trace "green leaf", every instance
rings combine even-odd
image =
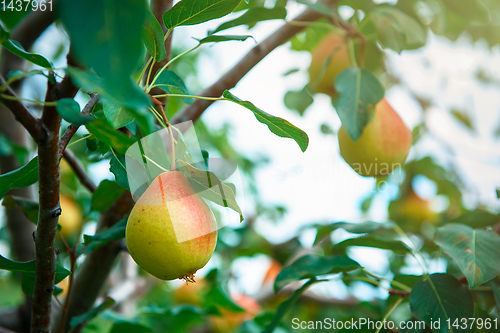
[[[399,53],[404,50],[410,50],[419,48],[425,45],[427,36],[425,31],[421,25],[413,18],[402,11],[392,6],[378,6],[372,11],[366,19],[373,21],[377,30],[377,36],[380,43],[384,48],[389,48]]]
[[[253,38],[252,36],[248,35],[210,35],[202,39],[198,40],[200,44],[219,42],[232,41],[244,41],[249,38]]]
[[[36,266],[35,259],[27,262],[16,262],[8,259],[0,255],[0,269],[18,273],[23,273],[22,283],[23,291],[26,295],[32,295],[34,290],[34,286],[36,270]],[[56,284],[60,282],[68,276],[71,272],[58,264],[56,266],[55,278],[54,283]]]
[[[4,174],[0,175],[0,199],[11,189],[16,188],[21,188],[29,186],[37,182],[38,180],[38,157],[36,156],[27,164],[15,170],[8,172]]]
[[[341,72],[335,80],[335,87],[339,95],[334,102],[335,108],[346,131],[353,141],[356,141],[361,135],[364,128],[373,118],[374,107],[384,96],[384,89],[382,85],[379,81],[370,71],[356,67],[350,67]]]
[[[65,98],[58,101],[56,107],[57,111],[62,118],[68,122],[74,125],[79,126],[87,123],[96,118],[82,114],[81,113],[79,104],[73,99],[69,98]]]
[[[178,26],[187,25],[193,25],[201,23],[224,16],[232,12],[233,9],[239,4],[240,0],[208,0],[204,1],[194,0],[182,0],[163,14],[163,20],[166,28],[171,29]]]
[[[103,180],[99,185],[94,193],[93,193],[91,201],[92,208],[97,211],[101,212],[105,210],[111,206],[120,196],[125,190],[125,189],[116,182],[107,180]]]
[[[308,91],[305,86],[302,90],[296,91],[289,91],[285,94],[284,98],[284,102],[285,106],[291,110],[295,110],[302,116],[307,108],[313,103],[314,99]]]
[[[44,68],[51,69],[54,67],[47,59],[42,56],[38,54],[33,54],[25,51],[21,45],[14,41],[11,40],[7,40],[2,43],[2,45],[5,49],[18,56],[32,63]]]
[[[273,116],[259,109],[250,102],[241,100],[232,94],[228,90],[224,90],[223,97],[226,99],[242,106],[253,112],[258,121],[268,126],[269,130],[278,136],[295,140],[304,153],[307,148],[309,143],[309,139],[306,133],[293,125],[283,118]]]
[[[152,332],[154,331],[150,328],[146,326],[137,323],[129,322],[116,322],[112,327],[109,333],[145,333]]]
[[[474,126],[473,121],[470,114],[466,111],[457,109],[452,109],[451,112],[452,116],[463,125],[468,129],[474,132],[475,130]]]
[[[450,256],[455,260],[467,279],[471,289],[476,287],[496,277],[500,272],[500,237],[496,232],[479,229],[474,229],[465,225],[454,223],[450,223],[438,229],[436,233],[435,243],[442,248],[444,252]]]
[[[105,245],[111,241],[119,240],[125,238],[125,232],[127,221],[127,217],[115,224],[111,227],[95,235],[83,235],[84,240],[83,249],[83,254],[91,252]]]
[[[470,318],[474,317],[474,306],[472,296],[468,289],[464,286],[455,278],[448,274],[433,274],[422,279],[412,288],[409,301],[412,311],[416,318],[424,321],[429,325],[439,320],[441,324],[439,329],[434,329],[434,333],[447,333],[452,332],[454,333],[467,332],[467,328],[453,327],[451,331],[446,320],[450,319],[452,324],[455,319]]]
[[[7,41],[10,37],[10,33],[6,30],[4,28],[0,23],[0,44],[1,44]],[[1,21],[1,16],[0,19]]]
[[[270,9],[263,7],[253,7],[249,9],[244,13],[236,19],[225,22],[220,25],[214,30],[209,33],[212,34],[234,27],[244,25],[251,27],[255,25],[256,23],[267,20],[281,19],[285,19],[287,13],[285,7],[281,6],[276,6]]]
[[[182,79],[174,72],[170,70],[165,70],[160,73],[157,79],[154,86],[159,88],[169,93],[173,94],[190,95]],[[190,105],[193,101],[193,99],[188,97],[183,97],[183,100]]]
[[[297,0],[297,2],[303,4],[307,6],[311,9],[320,13],[324,15],[333,17],[335,15],[326,3],[324,3],[317,1],[314,2],[309,0]]]
[[[213,305],[224,308],[233,312],[245,312],[245,310],[233,302],[227,294],[221,287],[219,284],[214,284],[211,288],[205,295],[204,298],[205,308]]]
[[[323,257],[315,255],[306,255],[294,261],[291,265],[284,268],[278,275],[275,281],[274,286],[275,293],[291,282],[313,278],[322,275],[351,271],[362,267],[357,262],[345,256],[337,256]]]
[[[132,113],[122,106],[116,105],[109,103],[105,103],[103,106],[103,111],[107,119],[113,128],[117,129],[125,126],[134,121],[134,117]]]
[[[163,61],[166,57],[166,51],[163,32],[160,24],[154,15],[148,10],[146,12],[146,19],[143,25],[142,38],[146,47],[150,54],[156,62]]]
[[[212,172],[201,170],[181,160],[176,160],[180,165],[179,169],[187,178],[196,193],[208,200],[215,203],[220,206],[229,208],[237,212],[240,216],[240,223],[244,220],[242,212],[236,201],[234,192],[228,184],[221,182],[217,176]]]
[[[111,158],[109,171],[115,176],[115,181],[121,186],[127,190],[130,190],[128,181],[128,177],[127,172],[125,166],[125,159],[124,155],[118,155],[114,156],[114,154]]]
[[[446,6],[452,10],[456,13],[469,20],[476,21],[483,24],[487,23],[490,19],[490,15],[485,5],[479,0],[455,1],[457,0],[443,0]]]
[[[475,211],[471,211],[464,214],[450,221],[450,223],[454,223],[463,224],[467,225],[473,228],[482,228],[495,225],[500,221],[500,216],[485,211],[477,210]]]
[[[2,205],[8,208],[13,208],[17,206],[19,207],[28,220],[37,225],[38,217],[39,205],[37,202],[31,201],[15,196],[8,195],[3,198]]]
[[[116,152],[120,154],[124,154],[131,145],[137,141],[129,137],[121,132],[117,131],[111,126],[109,122],[104,119],[96,119],[86,124],[86,126],[90,133],[94,135],[97,139],[105,143],[109,146],[113,148]]]
[[[262,333],[273,333],[275,329],[280,323],[284,317],[289,311],[297,301],[304,292],[314,283],[319,282],[314,279],[311,279],[301,287],[294,292],[292,296],[280,304],[277,309],[273,319],[269,325],[265,327]]]
[[[115,302],[112,298],[108,297],[106,297],[104,301],[98,306],[94,308],[89,311],[77,316],[72,317],[70,323],[70,327],[74,327],[82,324],[92,319],[97,316],[102,312],[107,309],[111,307],[115,304]]]
[[[398,254],[404,254],[412,252],[403,242],[399,241],[389,240],[368,235],[370,236],[359,237],[357,238],[348,239],[334,245],[334,250],[343,249],[350,246],[359,246],[376,248],[381,249],[390,250]]]
[[[65,0],[60,3],[59,14],[71,40],[72,51],[86,67],[95,71],[103,80],[104,84],[100,86],[123,105],[131,107],[141,107],[150,105],[149,97],[131,79],[132,73],[138,69],[143,56],[142,29],[146,16],[146,1],[128,0]]]

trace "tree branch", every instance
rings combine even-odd
[[[8,99],[2,95],[9,96],[13,98],[17,98],[17,97],[13,90],[9,86],[4,93],[0,95],[0,100],[13,114],[18,122],[22,124],[25,129],[27,130],[34,140],[35,142],[40,143],[47,141],[48,137],[48,133],[42,122],[36,117],[21,102],[17,100]],[[5,82],[4,78],[0,74],[0,85],[4,84]]]
[[[90,310],[95,302],[112,268],[118,254],[122,247],[119,243],[113,241],[100,248],[88,254],[84,262],[78,269],[73,284],[73,288],[68,305],[68,318],[78,315]],[[126,190],[114,204],[100,215],[96,234],[115,224],[130,212],[134,204],[131,193]],[[54,320],[53,332],[59,332],[60,328],[58,327],[60,320]],[[69,324],[66,322],[65,333],[69,328]],[[76,333],[80,331],[81,327],[72,332]],[[60,310],[57,315],[60,319],[61,314]]]
[[[69,125],[64,133],[61,137],[59,144],[59,152],[61,158],[63,154],[63,153],[67,146],[69,142],[80,126],[70,125]],[[82,111],[82,114],[86,115],[90,115],[90,114],[92,110],[98,102],[100,97],[96,94],[90,94],[91,97],[89,101],[85,106]]]
[[[303,30],[305,26],[298,26],[286,23],[245,55],[234,67],[227,72],[216,82],[211,86],[202,91],[199,95],[206,97],[220,97],[225,90],[232,88],[256,65],[273,50],[287,41],[299,32]],[[201,115],[214,101],[197,99],[196,101],[184,108],[173,117],[170,123],[175,124],[187,121],[196,121]],[[294,19],[294,21],[299,21],[306,22],[315,21],[324,16],[315,11],[308,9]]]
[[[59,188],[60,184],[59,165],[59,153],[58,144],[61,119],[54,106],[44,105],[41,121],[48,130],[48,141],[38,143],[39,187],[39,215],[35,239],[36,271],[32,307],[32,313],[31,332],[50,333],[52,295],[54,288],[54,283],[56,264],[55,242],[58,220],[61,210],[59,206]],[[52,91],[56,83],[54,74],[50,72],[45,102],[53,101]]]
[[[94,193],[97,187],[87,173],[83,165],[82,164],[70,149],[66,148],[63,153],[64,158],[68,163],[82,184],[91,192]]]

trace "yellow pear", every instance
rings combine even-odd
[[[366,125],[360,137],[355,141],[353,141],[342,126],[338,134],[340,153],[345,160],[356,172],[362,176],[371,177],[385,176],[392,172],[392,170],[404,163],[411,147],[412,141],[412,135],[410,130],[406,126],[400,117],[384,98],[376,104],[374,117],[372,121]]]
[[[213,214],[208,206],[190,185],[187,179],[180,171],[168,171],[161,174],[155,179],[141,196],[133,208],[129,217],[126,229],[126,241],[128,249],[132,257],[139,266],[157,278],[165,280],[171,280],[179,278],[189,281],[193,281],[195,272],[206,265],[214,252],[217,240],[217,227]]]
[[[80,228],[82,223],[82,213],[80,209],[74,201],[70,198],[64,195],[60,195],[60,199],[61,215],[59,216],[59,220],[58,222],[61,227],[60,233],[66,238],[73,236]]]
[[[424,199],[419,196],[411,189],[406,195],[401,198],[391,202],[389,206],[389,215],[391,219],[401,224],[409,224],[415,226],[420,226],[425,221],[434,224],[439,223],[438,214],[433,210],[432,210],[430,201]]]
[[[318,45],[312,52],[311,64],[309,68],[310,84],[313,91],[323,93],[332,96],[336,95],[336,90],[334,86],[334,81],[338,74],[348,67],[352,66],[349,56],[348,47],[343,36],[335,33],[332,33],[325,36]]]

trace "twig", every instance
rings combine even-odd
[[[51,306],[56,264],[55,242],[58,220],[61,210],[59,206],[59,188],[60,184],[59,169],[58,135],[60,127],[61,119],[54,106],[44,106],[41,120],[48,131],[48,140],[38,144],[39,186],[39,214],[35,240],[36,268],[35,283],[33,296],[31,330],[33,332],[50,332],[51,318]],[[53,101],[52,92],[56,82],[53,73],[49,73],[48,86],[45,101],[49,102]]]
[[[48,133],[47,129],[43,126],[42,122],[36,117],[17,99],[17,97],[9,86],[3,94],[9,96],[15,99],[8,99],[0,95],[0,101],[9,108],[14,115],[17,121],[22,124],[32,137],[36,143],[41,143],[46,142],[48,138]],[[0,75],[0,85],[4,84],[5,82],[4,78]]]
[[[72,151],[68,148],[66,148],[63,153],[63,157],[68,163],[82,184],[91,192],[94,193],[97,187],[90,177],[82,164]]]
[[[232,88],[258,63],[273,50],[287,41],[306,27],[298,25],[286,23],[263,41],[256,46],[250,51],[231,69],[227,72],[216,82],[211,86],[202,91],[198,96],[213,97],[220,97],[225,90]],[[195,122],[201,115],[214,101],[208,100],[200,100],[200,99],[187,106],[177,113],[171,121],[172,125],[190,120]],[[307,22],[315,21],[324,16],[314,10],[308,9],[292,20],[298,22],[304,21]]]
[[[63,155],[63,153],[67,146],[69,142],[76,132],[78,130],[79,126],[71,125],[69,125],[64,133],[61,137],[59,144],[59,153],[61,158]],[[96,94],[90,94],[90,99],[89,101],[82,110],[82,114],[87,115],[89,115],[94,107],[98,102],[100,97]]]

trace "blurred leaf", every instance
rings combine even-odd
[[[307,6],[311,9],[324,15],[333,17],[335,15],[334,13],[326,3],[324,3],[316,1],[315,2],[308,0],[297,0],[297,2],[303,4]]]
[[[37,224],[38,219],[38,215],[39,205],[37,202],[27,200],[19,197],[8,195],[3,198],[2,205],[8,208],[13,208],[17,206],[19,207],[28,220],[35,224]]]
[[[443,0],[447,7],[468,20],[477,21],[481,23],[486,23],[490,20],[490,16],[488,10],[480,0],[469,0],[465,1],[449,0]]]
[[[15,41],[7,40],[2,43],[2,45],[5,49],[18,56],[36,65],[43,67],[47,69],[52,69],[53,66],[47,59],[40,55],[27,52],[24,49],[20,44]]]
[[[125,238],[125,232],[127,221],[127,217],[109,228],[94,235],[83,235],[84,241],[83,247],[79,250],[83,250],[83,254],[91,252],[105,245],[111,241],[119,240]]]
[[[0,24],[0,43],[3,43],[7,41],[10,37],[10,33]]]
[[[354,238],[345,240],[339,243],[335,244],[333,248],[334,250],[343,249],[350,246],[359,246],[376,248],[381,249],[390,250],[397,254],[403,255],[407,253],[411,253],[411,251],[403,242],[399,241],[389,240],[373,236],[368,235],[363,237]]]
[[[326,135],[334,135],[335,133],[335,132],[328,124],[324,123],[322,125],[321,123],[320,130],[321,132]]]
[[[177,26],[188,25],[193,25],[201,23],[221,17],[230,13],[234,10],[241,0],[209,0],[201,2],[198,0],[182,0],[163,14],[163,20],[166,28],[171,29]]]
[[[160,24],[156,18],[151,12],[152,11],[146,10],[146,17],[145,21],[143,25],[142,34],[142,38],[146,47],[150,54],[156,62],[163,61],[167,56],[165,47],[164,38],[163,32]]]
[[[443,251],[454,259],[468,280],[470,288],[472,289],[496,277],[500,272],[500,237],[496,232],[479,229],[474,229],[465,225],[455,223],[451,223],[437,229],[435,243],[443,249]]]
[[[125,168],[125,159],[124,155],[117,155],[116,157],[112,155],[110,162],[110,166],[109,170],[115,177],[115,181],[121,186],[127,190],[130,190],[128,180],[127,172]]]
[[[223,94],[224,98],[237,104],[243,106],[253,112],[258,121],[268,126],[269,130],[278,136],[295,140],[303,152],[307,149],[309,143],[309,139],[306,133],[293,125],[284,119],[270,115],[256,107],[250,102],[241,100],[226,90]]]
[[[500,189],[496,189],[496,194],[497,198],[499,198],[500,200]]]
[[[340,256],[322,257],[315,255],[306,255],[294,261],[291,265],[284,268],[278,275],[274,284],[274,290],[277,292],[289,283],[305,279],[316,278],[317,276],[336,273],[351,271],[362,267],[357,262],[345,256]]]
[[[308,92],[306,86],[302,90],[298,91],[289,91],[285,94],[284,99],[285,106],[291,110],[295,110],[302,116],[306,109],[312,104],[314,100],[310,93]]]
[[[198,40],[200,44],[219,42],[232,41],[244,41],[248,39],[248,38],[252,38],[253,40],[253,37],[249,35],[210,35],[202,39]]]
[[[413,314],[419,319],[424,321],[429,325],[439,319],[441,323],[440,328],[435,328],[433,332],[440,333],[449,333],[450,329],[447,324],[447,318],[453,323],[455,319],[461,320],[463,318],[472,318],[474,314],[474,308],[472,296],[467,288],[460,283],[457,279],[448,274],[432,274],[421,279],[412,289],[409,300]],[[453,333],[467,332],[467,328],[461,328],[453,327]]]
[[[294,292],[292,296],[280,304],[277,309],[273,319],[269,324],[261,333],[272,333],[275,329],[280,323],[284,317],[290,310],[300,297],[310,286],[318,281],[313,278],[307,282],[301,287]]]
[[[206,294],[204,300],[206,308],[212,305],[218,306],[231,311],[232,312],[245,312],[246,310],[242,308],[233,302],[227,294],[221,287],[220,285],[216,284],[211,287],[211,288]]]
[[[284,77],[292,74],[300,72],[300,69],[298,68],[293,68],[289,70],[282,74],[283,77],[284,75]]]
[[[38,158],[36,155],[30,162],[23,166],[15,170],[0,175],[0,200],[11,188],[21,188],[29,186],[37,182],[38,180]]]
[[[231,187],[227,184],[220,181],[218,177],[212,172],[201,170],[181,160],[176,160],[180,165],[179,169],[187,178],[196,193],[208,200],[217,204],[223,207],[227,207],[237,212],[240,216],[240,223],[244,220],[242,212],[236,201],[235,194]]]
[[[92,0],[64,0],[59,4],[59,14],[70,38],[72,51],[86,67],[95,71],[103,80],[103,84],[99,84],[106,92],[123,105],[130,107],[141,107],[150,105],[149,97],[131,80],[131,75],[138,67],[143,55],[142,30],[147,10],[145,1],[127,0],[110,0],[106,1]]]
[[[112,298],[108,297],[106,297],[102,303],[98,306],[94,308],[89,311],[77,316],[72,317],[70,321],[70,327],[74,327],[82,324],[92,319],[97,316],[102,312],[107,309],[111,307],[115,304],[115,302]]]
[[[33,294],[36,270],[36,265],[35,260],[24,262],[16,262],[8,259],[0,255],[0,269],[7,270],[13,272],[19,273],[23,273],[22,284],[23,292],[27,295],[31,296]],[[58,264],[56,266],[55,279],[54,283],[56,284],[60,282],[68,276],[71,272]]]
[[[469,114],[464,111],[455,109],[453,109],[452,108],[451,113],[454,117],[457,120],[462,124],[472,131],[475,131],[475,129]]]
[[[373,119],[374,107],[384,96],[384,89],[380,82],[372,73],[367,70],[354,67],[350,67],[341,72],[335,80],[335,87],[339,94],[334,103],[335,108],[346,131],[352,140],[355,141],[360,137],[365,126]]]
[[[145,333],[152,332],[154,331],[150,328],[146,326],[137,323],[129,322],[116,322],[112,327],[109,333]]]
[[[392,6],[387,6],[386,5],[375,7],[365,19],[373,21],[376,27],[378,40],[384,48],[389,48],[399,53],[404,50],[416,49],[422,47],[426,42],[426,32],[416,20],[402,11]]]
[[[367,221],[368,222],[356,223],[338,222],[330,224],[324,225],[320,224],[312,226],[317,228],[317,233],[314,244],[315,245],[327,236],[339,228],[341,228],[351,233],[360,234],[368,233],[372,233],[376,231],[381,229],[390,230],[394,228],[394,223],[390,222],[384,223],[373,222]]]
[[[464,224],[469,226],[473,228],[482,228],[495,225],[500,221],[500,215],[495,215],[485,211],[475,210],[477,211],[471,211],[464,214],[448,222],[453,223]]]
[[[174,94],[189,95],[189,92],[186,87],[182,79],[174,72],[170,70],[163,70],[158,77],[155,82],[154,86],[159,88],[167,92],[167,93]],[[183,97],[184,101],[189,104],[193,102],[193,98]]]
[[[124,107],[108,103],[103,104],[103,111],[107,119],[113,128],[117,129],[123,127],[135,120],[133,114]]]
[[[85,115],[80,112],[80,107],[78,103],[74,99],[68,98],[63,98],[57,102],[56,108],[58,113],[63,119],[72,124],[78,126],[85,124],[95,119],[94,117]]]
[[[89,131],[92,134],[99,140],[105,143],[109,146],[113,148],[118,154],[124,154],[131,145],[137,141],[129,137],[123,133],[118,131],[113,128],[109,122],[104,119],[96,119],[86,124],[86,127]]]
[[[111,206],[121,195],[125,190],[125,189],[116,182],[107,180],[103,180],[92,195],[91,204],[93,209],[97,211],[101,212],[105,210]]]
[[[264,7],[254,7],[249,9],[244,13],[236,19],[225,22],[220,25],[214,30],[209,33],[212,34],[234,27],[244,25],[251,27],[255,25],[256,23],[267,20],[281,19],[285,19],[287,13],[285,7],[277,5],[273,8],[269,9]]]

